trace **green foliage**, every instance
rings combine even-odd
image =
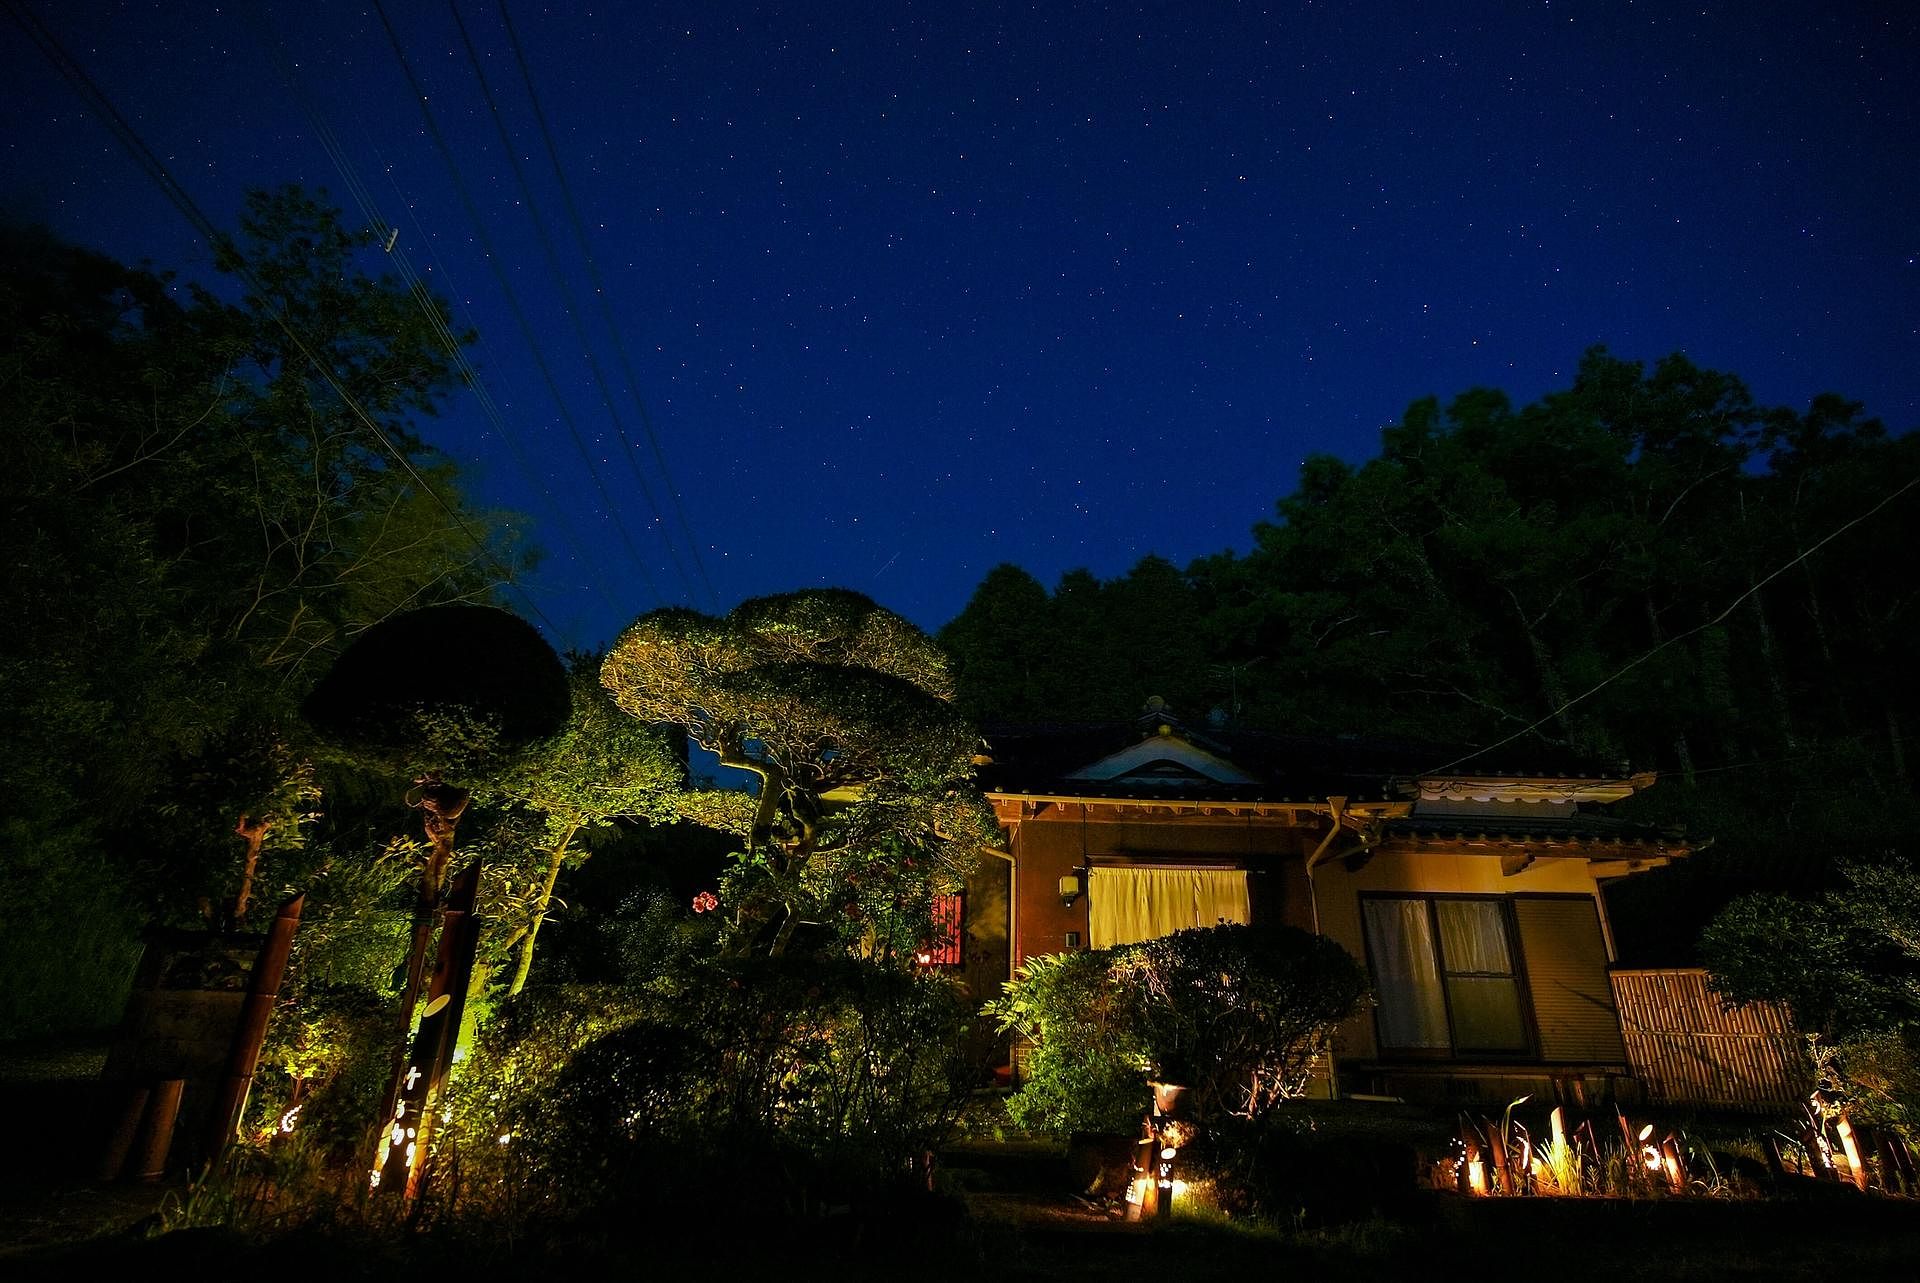
[[[1290,927],[1226,924],[1180,931],[1117,951],[1111,974],[1133,997],[1138,1032],[1162,1078],[1188,1084],[1201,1111],[1256,1116],[1302,1091],[1314,1060],[1325,1053],[1333,1028],[1356,1011],[1368,994],[1367,979],[1357,961],[1333,940]]]
[[[1863,1117],[1909,1122],[1920,1118],[1920,873],[1909,861],[1889,860],[1882,863],[1843,865],[1847,885],[1815,899],[1753,894],[1734,901],[1709,926],[1700,943],[1714,989],[1730,1002],[1772,1001],[1787,1004],[1801,1027],[1815,1033],[1816,1059],[1832,1090],[1862,1107]]]
[[[514,956],[507,992],[517,994],[527,984],[541,927],[556,904],[556,888],[563,868],[576,868],[590,856],[594,840],[607,837],[618,821],[669,822],[687,774],[671,731],[640,722],[619,710],[598,680],[599,659],[579,654],[569,659],[570,715],[559,732],[475,775],[475,801],[498,809],[485,839],[485,897],[491,922],[482,944],[491,967],[510,951]]]
[[[1135,1129],[1150,1100],[1146,1083],[1152,1064],[1152,1053],[1138,1034],[1131,997],[1114,980],[1112,951],[1080,951],[1030,957],[987,1010],[1002,1028],[1030,1041],[1020,1090],[1008,1100],[1009,1113],[1020,1127],[1064,1134],[1078,1131],[1124,1133]]]
[[[1083,569],[1066,573],[1050,596],[1034,577],[1012,565],[997,566],[983,581],[962,613],[940,631],[939,639],[953,657],[958,704],[971,716],[983,720],[1055,721],[1119,719],[1136,715],[1147,698],[1158,695],[1178,707],[1204,712],[1219,693],[1205,639],[1191,627],[1205,600],[1192,579],[1163,558],[1148,556],[1124,576],[1104,584]]]
[[[0,229],[0,539],[11,553],[0,570],[0,815],[10,856],[0,874],[0,939],[59,938],[59,924],[200,920],[200,901],[223,906],[236,889],[242,844],[232,833],[242,814],[270,820],[259,878],[274,886],[312,867],[303,850],[315,786],[295,707],[350,637],[402,608],[487,598],[497,579],[454,518],[401,469],[289,345],[270,313],[282,309],[443,499],[509,565],[520,559],[497,521],[465,507],[449,463],[423,447],[409,425],[456,386],[437,335],[404,285],[365,269],[381,260],[368,234],[344,231],[330,208],[292,189],[251,196],[233,247],[260,267],[270,296],[237,303],[18,228]],[[39,1027],[117,1003],[116,985],[79,954],[49,970],[73,978],[7,1001],[6,1028]],[[124,957],[125,937],[89,942],[110,959]]]
[[[966,783],[978,734],[950,703],[945,655],[926,634],[862,596],[841,590],[817,590],[749,600],[721,619],[674,607],[644,615],[621,635],[602,664],[601,679],[621,709],[641,721],[678,727],[727,766],[751,773],[759,782],[752,810],[707,788],[687,791],[680,814],[740,834],[747,842],[723,886],[732,952],[784,952],[802,920],[828,922],[833,937],[854,948],[873,948],[874,883],[884,886],[886,954],[894,937],[925,938],[931,918],[913,924],[902,915],[930,904],[931,890],[958,886],[983,845],[996,840],[997,829],[985,804]]]
[[[371,860],[351,851],[325,865],[312,879],[274,1016],[269,1025],[248,1107],[253,1133],[279,1145],[292,1135],[313,1155],[353,1161],[362,1157],[385,1081],[394,1032],[395,967],[406,951],[409,915],[404,906],[410,895],[416,844],[398,839]],[[291,1133],[279,1131],[288,1110],[298,1105]]]
[[[483,793],[484,800],[508,802],[540,817],[545,844],[564,846],[587,830],[603,829],[621,818],[666,823],[676,817],[674,803],[684,783],[685,769],[669,732],[661,726],[642,723],[620,711],[599,681],[599,656],[575,655],[569,661],[570,716],[561,731],[540,742],[509,774],[495,780]]]
[[[1359,964],[1335,942],[1290,927],[1230,925],[1181,931],[1136,945],[1032,958],[988,1010],[1004,1028],[1032,1041],[1024,1087],[1008,1104],[1017,1122],[1058,1132],[1128,1130],[1142,1114],[1148,1075],[1189,1086],[1195,1106],[1206,1116],[1261,1117],[1283,1100],[1300,1095],[1315,1058],[1324,1053],[1333,1028],[1357,1009],[1368,989]]]
[[[713,915],[688,915],[686,904],[674,898],[664,887],[635,891],[623,899],[616,912],[599,922],[623,982],[642,987],[659,984],[692,969],[697,963],[712,955],[720,924]]]
[[[1920,1023],[1920,872],[1909,862],[1891,860],[1881,865],[1844,865],[1847,886],[1811,900],[1772,895],[1749,896],[1735,902],[1712,923],[1701,940],[1713,987],[1732,1002],[1776,1001],[1788,1004],[1803,1027],[1838,1039]]]
[[[433,771],[457,783],[509,768],[499,759],[561,734],[571,709],[567,675],[554,651],[530,624],[503,610],[483,605],[447,604],[394,614],[358,635],[311,690],[302,709],[307,720],[326,737],[363,752],[390,757],[397,772]]]
[[[461,1086],[462,1143],[476,1186],[512,1191],[516,1207],[550,1213],[602,1205],[712,1198],[746,1187],[795,1211],[881,1187],[946,1135],[974,1077],[959,1052],[967,1017],[957,992],[938,976],[851,959],[748,959],[705,964],[647,991],[528,993],[486,1032]]]

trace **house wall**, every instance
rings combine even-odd
[[[963,929],[964,939],[960,977],[975,1006],[1000,996],[1002,983],[1010,976],[1011,941],[1010,936],[1013,865],[997,857],[984,857],[967,882]]]
[[[1522,955],[1543,1061],[1625,1063],[1607,973],[1608,955],[1598,886],[1586,859],[1542,857],[1517,874],[1505,875],[1497,851],[1447,853],[1398,851],[1384,848],[1355,872],[1336,859],[1315,870],[1314,881],[1321,930],[1364,962],[1366,953],[1360,910],[1362,892],[1537,896],[1579,896],[1585,900],[1535,901],[1518,913]],[[1336,1053],[1341,1059],[1366,1060],[1378,1055],[1372,1012],[1367,1010],[1342,1025],[1336,1039]]]
[[[1318,834],[1282,825],[1237,823],[1173,814],[1150,821],[1102,822],[1096,809],[1083,823],[1077,808],[1056,817],[1026,819],[1013,826],[1011,848],[1018,863],[1016,931],[1012,963],[1067,948],[1067,933],[1077,933],[1078,948],[1089,947],[1090,904],[1083,892],[1070,907],[1061,903],[1059,880],[1085,867],[1089,860],[1205,859],[1248,869],[1254,921],[1286,923],[1310,930],[1311,914],[1301,856],[1304,840]]]

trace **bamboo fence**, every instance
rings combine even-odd
[[[1758,1112],[1792,1108],[1804,1102],[1811,1087],[1800,1036],[1783,1006],[1756,1003],[1729,1009],[1708,986],[1704,969],[1613,970],[1611,980],[1629,1063],[1645,1091],[1648,1104]]]

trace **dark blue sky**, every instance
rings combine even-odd
[[[1563,384],[1589,344],[1647,361],[1674,350],[1746,378],[1760,400],[1802,405],[1819,390],[1839,390],[1901,430],[1920,420],[1920,10],[1892,3],[1213,4],[996,6],[828,3],[547,6],[511,0],[511,12],[641,392],[719,602],[820,583],[861,589],[931,629],[955,614],[988,567],[1011,559],[1049,581],[1075,565],[1114,575],[1151,550],[1177,561],[1245,543],[1315,450],[1361,460],[1410,399],[1494,384],[1524,401]],[[712,605],[682,538],[676,571],[663,534],[676,529],[494,0],[459,5],[532,192],[522,195],[446,5],[388,0],[388,10],[486,227],[475,231],[371,6],[326,0],[254,5],[39,3],[33,6],[216,219],[230,220],[245,186],[302,181],[354,209],[295,94],[308,95],[410,257],[486,338],[473,357],[530,467],[531,482],[470,396],[427,434],[474,473],[482,499],[528,512],[550,557],[529,588],[568,644],[597,644],[662,598]],[[185,225],[8,23],[0,104],[0,197],[13,212],[118,255],[204,273],[206,256]],[[483,255],[491,241],[619,512],[601,501]],[[531,212],[546,219],[560,271],[550,269]],[[587,352],[613,388],[618,421],[604,407]],[[575,339],[564,284],[590,342]],[[292,63],[290,91],[266,45]],[[662,509],[641,498],[636,462]]]

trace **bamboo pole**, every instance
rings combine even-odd
[[[203,1145],[208,1162],[217,1162],[233,1139],[258,1062],[306,899],[303,892],[281,905],[254,962],[245,999],[231,1041],[225,1076],[209,1118]]]

